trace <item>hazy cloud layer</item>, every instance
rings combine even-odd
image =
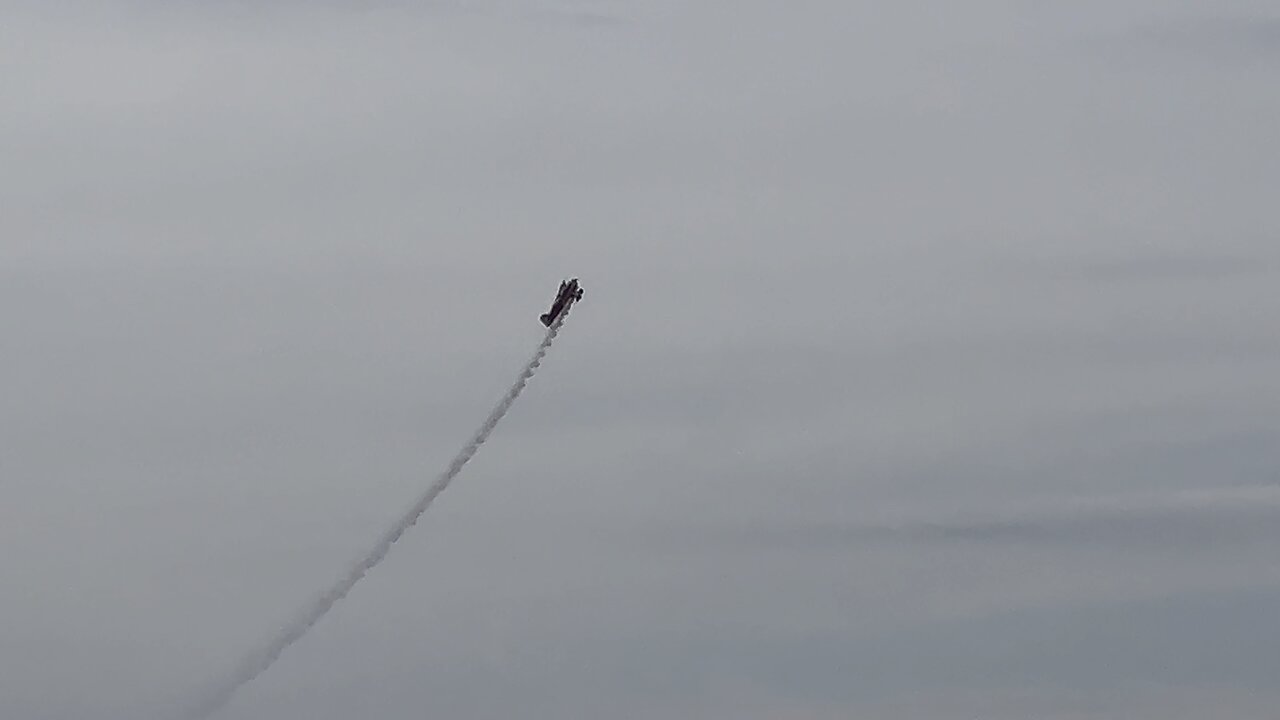
[[[560,276],[581,275],[587,295],[528,393],[454,487],[347,600],[226,709],[231,718],[954,718],[1260,718],[1274,715],[1279,656],[1280,428],[1280,250],[1276,9],[1265,2],[976,3],[543,1],[320,3],[0,2],[0,338],[6,369],[0,390],[0,717],[167,718],[334,579],[431,481],[519,368]]]
[[[1280,486],[1263,486],[1198,493],[1176,493],[1164,496],[1117,497],[1102,501],[1061,503],[1056,506],[1027,508],[992,516],[900,520],[890,523],[760,523],[742,528],[720,528],[718,532],[705,525],[696,529],[665,528],[663,535],[682,551],[715,549],[752,553],[771,549],[826,550],[880,543],[927,543],[947,546],[964,543],[1024,546],[1056,545],[1072,548],[1102,547],[1115,551],[1143,550],[1180,555],[1187,552],[1236,549],[1253,546],[1266,551],[1280,542]]]

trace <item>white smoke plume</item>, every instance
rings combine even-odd
[[[382,561],[396,541],[415,524],[440,493],[444,491],[473,456],[510,409],[542,362],[568,314],[567,307],[551,326],[534,354],[509,390],[444,472],[403,516],[385,533],[367,554],[350,568],[345,575],[281,630],[279,634],[259,651],[245,660],[226,681],[193,709],[187,716],[199,720],[212,716],[230,701],[237,691],[263,673],[292,645],[304,636],[372,569]]]

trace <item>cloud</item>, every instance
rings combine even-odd
[[[1212,15],[1157,22],[1140,26],[1134,30],[1134,36],[1156,48],[1182,54],[1218,59],[1257,59],[1269,61],[1280,60],[1280,17],[1264,15]]]
[[[893,544],[1027,546],[1075,548],[1107,548],[1119,551],[1144,550],[1172,553],[1195,551],[1226,551],[1233,547],[1266,547],[1280,541],[1280,486],[1269,485],[1137,496],[1103,497],[993,512],[929,519],[832,523],[778,523],[766,520],[747,528],[668,528],[662,533],[671,543],[691,542],[695,548],[709,542],[714,547],[755,553],[763,549],[793,552]]]

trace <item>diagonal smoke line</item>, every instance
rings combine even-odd
[[[239,689],[263,673],[291,646],[300,639],[331,610],[334,605],[345,597],[364,576],[384,559],[394,543],[415,524],[439,494],[444,491],[485,442],[497,425],[510,409],[542,362],[568,314],[567,307],[551,326],[534,354],[512,386],[476,432],[443,473],[416,502],[343,577],[282,629],[278,635],[258,652],[246,659],[223,685],[216,689],[190,713],[189,717],[199,720],[210,717],[227,704]]]

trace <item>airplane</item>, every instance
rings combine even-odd
[[[578,282],[577,277],[561,282],[557,295],[550,310],[539,317],[544,326],[550,327],[575,301],[583,299],[583,291]]]

